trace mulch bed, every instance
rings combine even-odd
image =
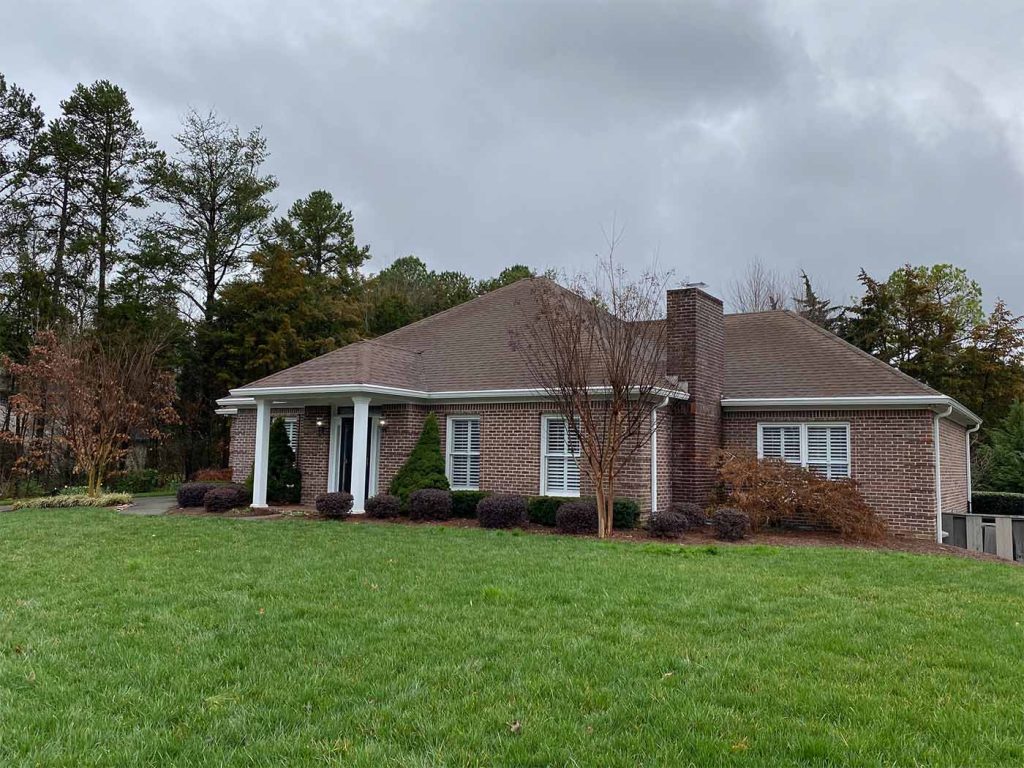
[[[845,540],[835,535],[822,532],[795,530],[773,530],[756,533],[740,542],[724,542],[716,538],[711,530],[687,533],[674,539],[656,539],[649,536],[644,529],[613,531],[610,540],[617,541],[675,544],[691,546],[739,546],[836,547],[852,549],[879,550],[958,557],[1014,565],[1024,565],[999,558],[993,555],[922,540],[890,536],[874,542],[858,542]],[[328,522],[327,518],[305,506],[270,507],[268,513],[255,513],[251,510],[238,510],[228,513],[207,513],[203,508],[173,509],[166,514],[189,516],[228,517],[268,521],[294,519]],[[343,521],[351,524],[423,526],[438,526],[461,529],[480,528],[476,519],[456,518],[445,521],[413,521],[406,517],[384,520],[373,519],[363,516],[352,516]],[[551,527],[530,523],[520,529],[528,533],[540,535],[565,535]],[[597,536],[578,536],[597,540]]]

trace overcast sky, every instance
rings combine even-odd
[[[36,95],[50,117],[75,84],[105,77],[126,88],[146,132],[166,149],[186,108],[213,109],[244,128],[262,125],[272,154],[269,167],[282,183],[274,198],[282,209],[315,188],[328,189],[355,212],[358,239],[372,247],[374,272],[401,255],[416,254],[433,267],[486,276],[513,262],[571,270],[589,267],[613,219],[625,229],[619,257],[673,269],[680,278],[705,281],[720,295],[753,255],[783,271],[805,269],[839,300],[851,295],[860,266],[881,277],[902,263],[954,262],[981,282],[988,304],[999,294],[1024,313],[1024,2],[862,0],[831,2],[389,2],[222,0],[145,2],[2,0],[0,72]]]

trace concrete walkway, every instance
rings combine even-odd
[[[122,514],[142,516],[156,516],[164,514],[170,509],[176,507],[176,498],[172,495],[158,496],[136,498],[133,505],[121,511]]]

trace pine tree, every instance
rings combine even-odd
[[[992,429],[990,433],[989,465],[986,475],[986,487],[991,490],[1009,492],[1024,493],[1024,401],[1017,400],[1011,407],[1009,412],[998,428]]]
[[[805,271],[801,271],[801,278],[804,288],[804,296],[794,298],[798,312],[802,317],[831,332],[836,332],[842,307],[833,307],[830,300],[820,298],[814,290],[809,277]]]
[[[449,484],[445,472],[445,460],[440,448],[439,426],[436,415],[432,413],[427,416],[419,439],[406,462],[397,472],[390,485],[391,493],[400,497],[405,503],[414,491],[426,488],[449,489]]]

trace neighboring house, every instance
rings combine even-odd
[[[711,462],[719,449],[784,459],[833,478],[854,477],[867,500],[898,534],[941,540],[940,513],[967,512],[970,502],[969,439],[981,420],[956,401],[903,374],[789,311],[724,315],[721,301],[695,286],[667,292],[665,378],[672,384],[667,398],[651,405],[657,429],[653,440],[629,462],[618,481],[617,495],[634,498],[646,513],[677,501],[707,502],[716,481]],[[426,414],[437,413],[451,488],[565,496],[588,494],[569,429],[538,389],[512,339],[513,330],[535,314],[537,290],[564,290],[541,278],[523,280],[373,340],[350,345],[239,388],[218,402],[220,413],[231,416],[231,463],[236,481],[244,480],[255,467],[254,505],[265,506],[267,444],[271,418],[284,417],[296,448],[304,504],[329,489],[351,491],[356,512],[362,512],[366,497],[385,490],[417,440]]]

